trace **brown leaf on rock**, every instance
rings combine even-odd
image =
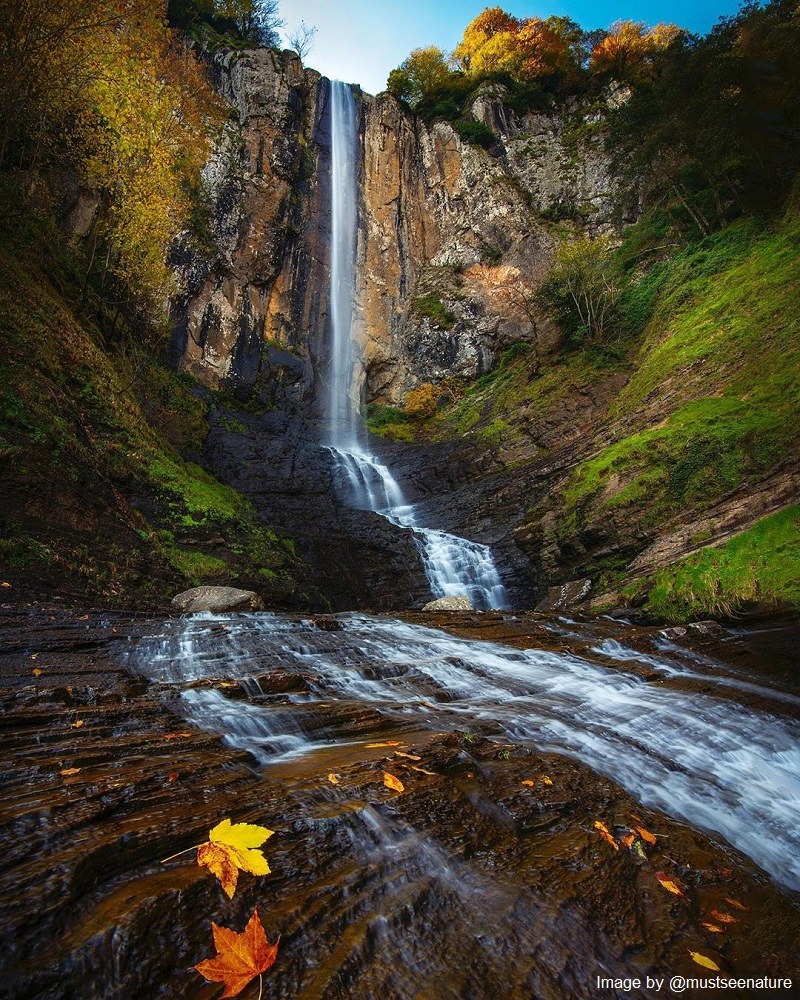
[[[535,785],[535,781],[531,779],[523,779],[521,782],[522,785],[529,787],[534,787]]]
[[[696,952],[689,951],[689,953],[695,963],[705,968],[719,972],[720,968],[714,961],[706,956]]]
[[[190,731],[181,731],[172,733],[164,734],[163,738],[169,741],[178,739],[191,737],[194,734]]]
[[[657,879],[664,889],[677,896],[684,896],[684,894],[676,882],[668,878],[666,874],[662,872],[656,872],[655,874]]]
[[[630,833],[622,838],[622,844],[627,848],[631,848],[636,838],[635,833]]]
[[[414,765],[409,765],[412,770],[422,773],[429,776],[437,776],[436,773]]]
[[[269,944],[257,910],[255,910],[243,932],[237,933],[212,922],[211,926],[217,952],[216,956],[202,961],[194,967],[207,981],[223,983],[225,987],[220,999],[237,996],[257,976],[269,970],[276,961],[279,939],[273,944]]]
[[[81,771],[81,768],[75,767],[69,767],[71,768],[66,768],[59,771],[59,774],[66,777],[71,776],[77,774]]]
[[[332,784],[336,785],[339,783],[340,779],[338,774],[332,772],[327,775],[327,780]]]
[[[72,728],[79,728],[81,727],[85,724],[84,720],[78,720],[73,723],[72,724]]]
[[[33,676],[37,677],[41,676],[44,672],[42,668],[36,667],[31,670],[31,672]]]
[[[616,850],[619,851],[619,846],[607,827],[603,822],[596,820],[594,826],[600,836],[611,846]]]
[[[397,778],[388,772],[383,771],[383,782],[385,786],[398,792],[404,792],[404,784]]]
[[[708,922],[703,921],[702,924],[703,927],[712,933],[724,933],[723,928],[715,924]]]
[[[398,757],[418,761],[422,758],[418,755],[398,751],[394,751],[394,755]]]
[[[382,742],[371,743],[366,745],[367,748],[373,748],[394,747],[402,745],[402,741],[386,741]]]
[[[635,827],[636,831],[641,837],[644,841],[652,846],[655,846],[657,842],[657,838],[651,833],[642,827]]]
[[[718,923],[726,924],[730,924],[739,922],[737,918],[729,914],[713,909],[710,914]]]
[[[730,897],[725,897],[725,900],[728,904],[741,911],[746,911],[750,909],[739,901]]]

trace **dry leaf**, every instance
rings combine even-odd
[[[44,672],[42,668],[36,667],[31,670],[32,675],[36,677],[41,676]]]
[[[437,776],[436,773],[414,765],[408,765],[411,769],[429,776]]]
[[[400,780],[388,772],[383,771],[383,782],[385,786],[398,792],[404,792],[404,785]]]
[[[190,731],[182,731],[178,732],[171,733],[167,734],[164,734],[163,738],[168,741],[177,739],[190,737],[195,734]]]
[[[530,779],[524,779],[521,783],[522,785],[530,787],[534,787],[535,785],[535,781]]]
[[[635,833],[628,833],[622,840],[622,844],[627,848],[631,848],[636,838]]]
[[[419,761],[422,758],[418,755],[412,754],[399,751],[394,751],[394,755],[398,757]]]
[[[643,848],[640,840],[637,840],[633,846],[633,850],[638,856],[644,860],[648,860]]]
[[[339,776],[332,772],[327,775],[327,780],[331,783],[335,785],[339,784]]]
[[[642,827],[636,827],[635,829],[644,841],[652,846],[655,846],[657,842],[657,838],[651,833]]]
[[[77,774],[81,771],[82,768],[72,767],[70,768],[66,768],[59,771],[59,774],[63,776],[71,776]]]
[[[553,785],[553,781],[552,780],[549,776],[545,775],[543,775],[541,781],[542,779],[542,783],[548,786],[552,786]]]
[[[78,720],[73,723],[72,724],[72,728],[79,728],[85,725],[84,720]]]
[[[695,963],[713,971],[720,971],[720,967],[711,959],[697,952],[689,951],[689,953]]]
[[[732,915],[716,910],[711,910],[711,915],[717,922],[724,924],[738,923],[738,918],[732,916]]]
[[[664,889],[678,896],[684,896],[684,894],[680,887],[663,872],[656,872],[655,874],[657,879]]]
[[[723,928],[715,924],[707,922],[702,922],[702,926],[712,933],[723,933]]]
[[[595,828],[603,839],[618,852],[619,846],[605,824],[598,820],[593,823]]]
[[[200,845],[197,850],[197,863],[208,868],[220,880],[223,890],[232,899],[236,889],[239,869],[255,875],[266,875],[270,873],[270,868],[262,852],[255,849],[261,846],[274,832],[264,827],[245,823],[233,824],[226,818],[209,832],[209,842]]]
[[[366,745],[367,748],[373,748],[394,747],[402,745],[402,741],[387,741],[383,742],[371,743]]]
[[[9,588],[12,586],[10,582],[6,581],[2,581],[2,583],[0,583],[0,587],[5,588]]]
[[[179,773],[173,771],[168,774],[168,782],[172,783],[173,782],[177,781],[179,777]]]
[[[732,906],[742,911],[747,911],[749,908],[737,900],[729,897],[725,897],[726,902]]]
[[[200,962],[195,968],[207,981],[223,983],[225,987],[220,999],[237,996],[257,976],[270,969],[276,961],[279,941],[269,945],[263,926],[256,910],[241,934],[215,924],[211,924],[217,955]]]

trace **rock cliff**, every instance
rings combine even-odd
[[[547,268],[560,224],[567,218],[591,230],[609,229],[636,215],[636,198],[614,179],[602,141],[605,109],[620,97],[615,91],[592,110],[573,103],[551,112],[512,113],[503,103],[503,87],[489,84],[474,97],[470,114],[494,133],[495,143],[488,149],[465,141],[448,122],[422,123],[389,95],[359,96],[362,173],[354,334],[360,345],[366,401],[399,403],[416,384],[453,375],[473,378],[493,368],[498,352],[516,340],[531,338],[535,321],[528,306],[530,292]],[[231,106],[231,119],[204,174],[210,203],[208,253],[188,250],[188,243],[175,248],[174,261],[182,291],[175,303],[175,361],[203,382],[244,395],[255,389],[263,400],[313,417],[316,386],[325,367],[330,223],[328,81],[303,67],[291,52],[258,51],[220,53],[212,64],[218,90]]]

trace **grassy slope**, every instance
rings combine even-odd
[[[191,584],[221,583],[254,587],[277,604],[290,603],[303,575],[291,539],[280,539],[258,519],[250,503],[180,454],[198,453],[207,429],[205,404],[190,391],[190,386],[141,348],[113,355],[103,350],[90,318],[78,316],[79,261],[44,224],[33,223],[24,231],[0,238],[0,453],[5,500],[0,523],[0,564],[4,576],[25,585],[41,585],[104,601],[152,603]]]
[[[543,457],[525,435],[525,424],[537,419],[557,420],[566,396],[616,372],[629,377],[601,417],[598,436],[583,459],[543,497],[533,497],[526,523],[534,527],[548,509],[557,512],[557,537],[574,554],[570,541],[595,527],[622,542],[655,537],[686,523],[724,498],[747,493],[749,486],[800,455],[796,440],[800,409],[800,223],[791,220],[769,230],[744,221],[674,254],[631,284],[623,299],[622,327],[628,334],[603,348],[590,347],[546,359],[539,376],[532,374],[532,354],[523,350],[509,351],[497,369],[470,386],[458,402],[446,406],[418,432],[439,437],[467,436],[496,448],[507,462],[520,467]],[[595,559],[590,552],[564,566],[564,576],[593,575],[599,593],[615,591],[644,600],[652,613],[671,618],[729,612],[754,601],[763,606],[800,606],[800,524],[796,507],[758,522],[720,547],[707,549],[643,580],[629,580],[630,544]],[[642,226],[633,228],[619,254],[629,254],[643,239]]]

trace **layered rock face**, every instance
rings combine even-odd
[[[553,226],[567,215],[592,231],[610,228],[636,213],[636,201],[613,179],[602,143],[603,109],[586,115],[576,106],[551,113],[514,114],[503,105],[504,88],[494,84],[479,91],[470,113],[497,136],[490,150],[465,142],[446,121],[425,126],[389,95],[359,97],[362,167],[354,337],[359,342],[366,400],[399,403],[415,385],[453,375],[472,378],[492,368],[496,354],[515,340],[548,334],[546,325],[530,311],[530,293],[547,269],[556,237]],[[327,80],[302,66],[292,52],[256,51],[219,54],[214,65],[218,88],[232,107],[232,118],[204,175],[212,206],[208,254],[178,246],[173,257],[183,292],[175,304],[175,361],[203,382],[244,395],[256,389],[263,400],[312,417],[326,363],[330,228],[330,140]]]

